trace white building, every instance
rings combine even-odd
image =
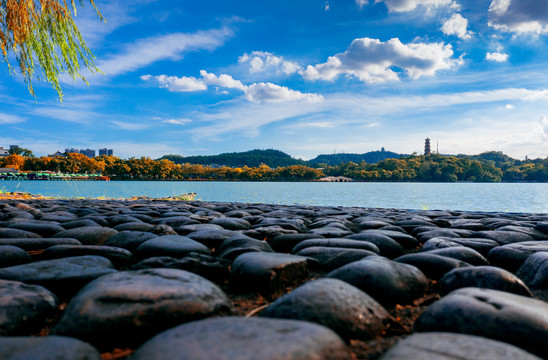
[[[0,147],[0,157],[5,157],[9,155],[10,155],[8,150],[2,147]]]

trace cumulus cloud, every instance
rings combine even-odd
[[[449,7],[457,10],[461,8],[455,1],[451,0],[375,0],[375,4],[376,3],[384,2],[390,12],[406,12],[415,10],[417,7],[421,6],[425,7],[429,9],[440,7]],[[363,2],[367,3],[367,0],[357,0],[357,2]]]
[[[507,110],[511,110],[515,108],[515,106],[511,104],[506,104],[505,107]]]
[[[450,69],[462,63],[462,59],[454,59],[452,46],[441,43],[417,43],[403,44],[396,37],[384,43],[378,39],[363,38],[355,39],[346,51],[335,55],[328,58],[327,62],[313,66],[309,65],[305,70],[299,72],[306,80],[333,80],[342,75],[354,76],[366,83],[380,83],[399,80],[399,73],[393,70],[402,69],[410,78],[415,79],[425,76],[433,76],[437,71]]]
[[[487,53],[485,58],[489,61],[500,62],[506,62],[508,59],[509,55],[504,53],[496,52],[492,53]]]
[[[295,101],[318,102],[324,99],[321,95],[310,93],[304,93],[271,83],[254,83],[250,85],[244,85],[241,81],[237,80],[226,74],[216,75],[201,69],[200,74],[202,78],[198,79],[193,77],[181,77],[162,75],[158,76],[146,75],[141,76],[142,81],[154,81],[158,83],[161,88],[165,88],[171,91],[187,91],[185,92],[206,90],[210,86],[214,86],[226,89],[236,89],[242,91],[246,100],[259,103],[264,102],[280,102]],[[175,124],[176,122],[171,121],[167,123]]]
[[[6,125],[7,124],[15,124],[24,122],[27,120],[24,118],[19,116],[2,113],[0,113],[0,124]]]
[[[231,88],[240,90],[245,91],[246,87],[241,81],[233,79],[230,75],[222,74],[218,76],[211,73],[205,72],[207,71],[201,69],[200,74],[204,80],[204,84],[211,85],[219,86],[225,88]]]
[[[301,100],[308,102],[320,102],[324,98],[320,95],[311,93],[304,93],[271,83],[256,83],[249,86],[244,90],[246,99],[255,102],[280,102]]]
[[[280,56],[276,56],[270,52],[254,51],[249,54],[246,53],[238,58],[238,62],[242,64],[248,64],[250,73],[269,72],[279,74],[284,73],[282,74],[289,75],[298,71],[300,67],[297,63],[285,60]]]
[[[473,32],[467,30],[468,24],[468,20],[463,17],[457,13],[452,15],[452,17],[446,20],[442,26],[442,32],[447,35],[455,35],[461,39],[466,40],[472,38]]]
[[[489,10],[489,25],[502,31],[511,32],[518,34],[541,34],[548,33],[548,2],[535,0],[493,0],[490,5]]]
[[[542,139],[544,140],[548,140],[548,119],[544,114],[542,115],[541,116],[539,122],[539,133]]]
[[[201,80],[194,77],[182,77],[162,75],[156,76],[148,75],[144,75],[139,78],[144,81],[152,81],[160,85],[160,87],[176,92],[189,92],[205,90],[207,89],[207,85]]]

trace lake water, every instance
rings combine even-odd
[[[428,209],[511,212],[548,213],[548,183],[374,183],[272,182],[197,182],[179,181],[153,182],[149,181],[121,182],[113,181],[109,182],[15,181],[0,181],[0,191],[19,191],[48,196],[71,197],[96,197],[127,198],[133,196],[165,197],[191,192],[197,193],[196,200],[211,201],[257,203],[322,205],[327,206],[352,206],[374,208]]]

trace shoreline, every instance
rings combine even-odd
[[[207,326],[209,332],[226,325],[216,341],[222,346],[231,347],[232,340],[222,340],[232,325],[251,329],[260,321],[261,332],[275,328],[287,310],[276,312],[282,301],[290,296],[293,311],[291,327],[297,328],[311,322],[331,331],[330,339],[347,358],[376,359],[428,328],[425,323],[434,305],[441,306],[460,288],[473,286],[491,290],[485,294],[496,302],[502,291],[526,302],[533,301],[532,309],[544,315],[548,294],[535,286],[533,279],[518,272],[514,257],[499,258],[509,250],[519,253],[515,246],[533,242],[548,251],[548,214],[388,209],[334,206],[284,205],[250,203],[160,200],[156,199],[58,199],[25,198],[24,194],[20,198],[0,199],[0,246],[20,249],[21,263],[0,270],[0,297],[6,280],[36,285],[54,294],[58,300],[28,328],[21,325],[21,317],[32,318],[31,310],[9,314],[14,333],[48,340],[55,334],[83,340],[105,359],[126,359],[150,346],[152,337],[189,326]],[[323,353],[324,344],[307,331],[299,336],[286,335],[279,343],[272,337],[272,346],[279,351],[303,343],[314,344],[305,351]],[[499,340],[543,357],[544,353],[533,345],[508,337]],[[445,274],[471,272],[465,283],[452,290]],[[79,312],[100,305],[101,312],[87,314],[85,332],[79,327]],[[365,271],[371,274],[371,280],[355,282],[353,275]],[[121,314],[127,311],[148,316],[134,321]],[[519,325],[526,328],[531,320],[518,312]],[[506,332],[497,328],[482,337],[495,338]],[[452,319],[450,333],[462,333],[457,320]],[[181,296],[176,303],[164,303],[163,294],[169,298]],[[116,301],[104,301],[112,289],[116,294]],[[207,349],[209,358],[215,358],[215,347]],[[492,345],[482,343],[475,348],[484,350]],[[432,343],[444,344],[443,339],[434,337]],[[39,266],[40,270],[30,276],[32,266]],[[255,346],[252,340],[239,350]],[[203,308],[206,297],[212,304]],[[162,350],[148,350],[160,356]],[[471,324],[477,315],[466,319]],[[120,326],[125,331],[111,332]],[[163,347],[178,346],[168,342]]]

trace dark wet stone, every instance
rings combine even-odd
[[[12,228],[0,228],[0,239],[5,238],[41,238],[41,236],[33,232]]]
[[[89,344],[73,338],[58,336],[46,336],[42,337],[0,337],[0,358],[8,360],[101,360],[101,356],[99,352]]]
[[[498,228],[494,231],[511,231],[520,232],[528,235],[532,237],[536,240],[548,240],[548,235],[543,232],[542,232],[530,227],[508,225],[510,226],[506,226]]]
[[[467,219],[459,219],[455,220],[451,220],[450,223],[451,228],[460,229],[470,230],[475,231],[480,231],[487,230],[487,229],[484,225],[484,224],[479,221]]]
[[[8,228],[12,228],[31,232],[39,235],[43,237],[49,237],[61,231],[65,230],[64,228],[56,224],[38,223],[20,222],[15,224],[9,225]]]
[[[337,239],[338,238],[320,239],[311,239],[301,242],[292,249],[291,253],[296,253],[306,248],[313,247],[330,247],[352,249],[359,249],[371,251],[379,254],[380,252],[379,248],[374,244],[370,242],[358,240],[354,240],[345,238]]]
[[[325,247],[317,246],[315,247],[308,247],[303,249],[296,253],[296,255],[312,258],[317,260],[321,269],[325,271],[331,271],[345,265],[365,258],[371,256],[378,256],[378,253],[361,249],[354,249],[331,247]]]
[[[542,222],[535,225],[534,230],[538,231],[547,235],[548,235],[548,222]]]
[[[509,344],[489,339],[483,337],[452,333],[434,332],[428,332],[426,333],[416,333],[400,341],[383,355],[379,360],[422,360],[426,359],[431,360],[498,360],[502,359],[523,360],[539,360],[541,359],[519,348]]]
[[[68,213],[70,214],[70,216],[63,213],[63,214],[48,213],[40,217],[40,220],[47,221],[62,223],[68,222],[77,219],[76,215]]]
[[[148,232],[134,231],[122,231],[110,237],[103,245],[116,247],[123,248],[132,252],[134,252],[140,245],[146,241],[157,237],[157,235]]]
[[[266,241],[261,241],[248,237],[244,235],[239,235],[226,239],[216,250],[215,255],[220,258],[232,261],[238,256],[244,253],[249,252],[274,252],[270,246]]]
[[[155,225],[151,232],[152,233],[159,236],[170,235],[178,235],[178,234],[171,226],[163,224],[159,224],[161,225]]]
[[[418,237],[419,234],[426,232],[434,231],[439,230],[443,230],[443,229],[434,224],[430,224],[430,225],[419,226],[414,228],[410,231],[410,234],[415,237]]]
[[[308,234],[287,234],[279,235],[273,238],[269,243],[272,248],[277,252],[289,253],[296,245],[306,240],[311,239],[317,239],[318,237],[313,234]]]
[[[44,326],[48,318],[52,316],[57,305],[57,299],[54,294],[41,286],[33,285],[28,285],[18,281],[0,280],[0,336],[30,335]]]
[[[140,222],[141,220],[131,215],[126,214],[124,215],[117,215],[108,217],[107,220],[109,223],[110,227],[114,227],[121,224],[127,223]]]
[[[548,252],[538,252],[528,257],[515,274],[529,286],[529,287],[543,289],[548,289]]]
[[[154,257],[146,259],[132,266],[132,270],[137,270],[155,268],[171,268],[189,271],[204,277],[212,281],[224,281],[229,279],[230,273],[230,267],[233,262],[198,253],[189,253],[184,258],[180,259],[169,257]]]
[[[384,221],[378,220],[365,220],[364,221],[360,221],[357,225],[360,229],[364,230],[373,229],[378,229],[391,224],[389,223]]]
[[[0,238],[0,245],[9,245],[18,247],[26,251],[31,251],[42,250],[55,245],[82,245],[78,240],[69,238],[15,238],[11,239],[7,238]]]
[[[408,235],[407,233],[403,233],[398,231],[383,229],[377,229],[375,230],[369,230],[360,232],[360,234],[367,233],[378,234],[389,237],[394,240],[399,244],[406,250],[415,249],[421,246],[418,240],[412,236]]]
[[[254,227],[278,226],[284,229],[289,230],[294,230],[300,232],[305,232],[307,229],[305,222],[301,219],[272,218],[270,217],[261,217],[260,220],[255,222]]]
[[[65,230],[68,230],[76,228],[85,227],[90,227],[95,226],[93,227],[101,226],[105,226],[102,224],[100,224],[90,219],[77,219],[79,220],[75,220],[63,223],[62,226]]]
[[[224,293],[213,283],[197,275],[185,271],[173,269],[149,269],[143,270],[121,272],[102,277],[84,287],[69,303],[62,317],[53,330],[54,334],[74,337],[88,342],[100,349],[123,346],[134,346],[162,331],[183,323],[217,315],[226,315],[232,313],[232,303]]]
[[[504,245],[521,242],[531,241],[535,240],[532,237],[524,233],[512,231],[483,231],[479,232],[473,233],[473,237],[480,238],[485,238],[490,239],[496,241],[500,245]]]
[[[529,256],[537,252],[548,252],[548,241],[531,241],[529,242],[522,242],[496,247],[490,251],[487,258],[492,265],[500,267],[512,272],[516,272]]]
[[[15,246],[7,245],[0,245],[0,268],[7,267],[24,264],[31,262],[32,260],[31,256],[24,250],[19,247]]]
[[[281,318],[308,321],[322,325],[331,329],[348,342],[351,339],[366,339],[374,337],[382,333],[386,329],[390,315],[380,304],[364,292],[349,284],[340,280],[323,278],[306,283],[278,299],[260,313],[260,317]]]
[[[110,260],[99,256],[81,256],[77,257],[40,261],[27,264],[14,266],[0,269],[0,279],[12,280],[24,282],[30,284],[40,285],[45,287],[60,297],[65,297],[73,294],[90,281],[99,277],[116,272]]]
[[[465,262],[450,258],[438,255],[430,254],[430,252],[425,253],[417,253],[404,255],[395,259],[394,261],[403,263],[415,266],[425,274],[429,278],[435,280],[439,280],[443,275],[452,270],[458,268],[472,266]]]
[[[110,260],[114,265],[118,267],[126,265],[131,261],[132,253],[126,249],[110,246],[80,245],[56,245],[47,248],[37,257],[41,260],[45,260],[88,255],[95,255],[104,257]]]
[[[532,297],[533,295],[526,285],[518,277],[503,269],[491,266],[477,266],[475,267],[454,269],[443,276],[439,281],[439,292],[443,295],[460,288],[471,287],[483,288],[497,290],[514,293],[519,295]]]
[[[433,331],[461,333],[486,337],[515,345],[531,353],[544,358],[548,358],[548,303],[530,298],[506,292],[488,289],[470,288],[463,288],[452,292],[427,308],[420,316],[415,323],[415,330],[421,332],[429,332]]]
[[[178,235],[167,235],[153,238],[142,243],[135,251],[135,257],[144,258],[162,256],[166,256],[178,258],[181,258],[191,252],[196,252],[205,254],[209,254],[210,250],[204,245],[187,237]]]
[[[430,239],[435,238],[441,237],[450,238],[458,238],[461,236],[460,235],[450,229],[434,229],[436,230],[425,231],[418,234],[417,235],[417,239],[421,242],[419,243],[424,243]]]
[[[72,225],[77,224],[78,221],[85,220],[90,220],[94,222],[100,226],[105,226],[105,227],[109,226],[109,224],[105,217],[100,215],[88,215],[78,219],[73,222],[65,223],[62,225],[69,226],[68,224],[70,224],[71,228],[77,227],[90,226],[96,226],[94,225],[82,225],[74,226]]]
[[[217,230],[224,230],[224,228],[218,225],[210,224],[194,224],[190,225],[186,225],[176,228],[177,233],[181,235],[186,235],[195,232],[210,230],[214,231]]]
[[[484,256],[486,257],[490,250],[500,245],[496,241],[488,239],[476,238],[442,238],[466,247],[473,249],[477,251]]]
[[[396,222],[395,225],[396,225],[402,228],[408,232],[408,233],[412,233],[413,229],[418,227],[421,226],[425,226],[429,227],[436,226],[436,225],[429,221],[424,220],[420,219],[409,219],[407,220],[401,220]]]
[[[369,242],[375,244],[378,248],[382,256],[392,259],[403,255],[405,251],[401,245],[390,237],[381,234],[377,234],[367,231],[349,236],[345,238]]]
[[[174,216],[172,217],[165,217],[152,220],[150,223],[156,225],[167,225],[173,228],[174,228],[186,225],[196,224],[200,224],[200,222],[196,220],[190,218],[186,216]]]
[[[153,225],[140,221],[138,222],[132,222],[124,223],[114,226],[113,229],[119,231],[119,232],[124,231],[139,231],[146,232],[151,231],[154,227]]]
[[[210,248],[216,248],[220,246],[224,241],[240,234],[234,231],[220,228],[222,229],[205,229],[196,231],[188,234],[187,236],[192,239]]]
[[[236,210],[232,210],[225,212],[223,212],[225,216],[235,218],[243,218],[252,215],[248,212],[244,211],[235,209]]]
[[[310,234],[311,233],[315,235],[319,235],[320,237],[331,238],[340,238],[348,236],[353,234],[353,232],[349,230],[346,230],[335,227],[326,227],[318,228],[310,230]]]
[[[97,226],[92,226],[90,227],[80,227],[67,230],[57,233],[53,238],[73,238],[78,240],[84,245],[101,245],[105,243],[110,237],[118,233],[116,230],[109,228]]]
[[[416,299],[423,296],[428,285],[428,281],[424,274],[414,266],[400,263],[376,256],[371,256],[359,261],[348,264],[328,274],[327,277],[343,280],[367,293],[374,298],[382,305],[386,307],[392,307],[398,304],[403,305],[412,303]]]
[[[227,217],[223,218],[216,218],[211,221],[210,224],[213,224],[218,225],[226,229],[231,230],[247,230],[251,228],[251,224],[245,220],[238,218],[230,218]]]
[[[465,262],[475,266],[484,265],[488,265],[489,263],[486,258],[482,256],[479,252],[470,248],[462,247],[448,247],[446,248],[437,249],[425,252],[427,254],[431,254],[443,256],[451,258]]]
[[[288,234],[297,234],[297,230],[289,230],[282,227],[278,225],[268,226],[256,227],[250,230],[245,231],[244,234],[250,237],[261,240],[270,241],[277,236]]]
[[[419,251],[424,252],[439,249],[445,248],[458,247],[462,247],[464,246],[455,242],[454,242],[448,238],[434,238],[425,242]]]
[[[238,256],[234,261],[231,267],[231,272],[230,283],[232,291],[243,293],[258,293],[265,297],[274,298],[279,296],[285,293],[287,288],[296,286],[305,281],[308,276],[308,272],[310,260],[304,257],[286,254],[257,252],[249,252]]]
[[[192,359],[241,360],[281,360],[285,359],[302,360],[343,360],[352,358],[350,352],[340,337],[331,330],[322,326],[308,322],[293,320],[259,318],[223,317],[193,322],[179,326],[161,333],[144,344],[133,354],[132,360],[171,360],[175,359],[182,360]]]

